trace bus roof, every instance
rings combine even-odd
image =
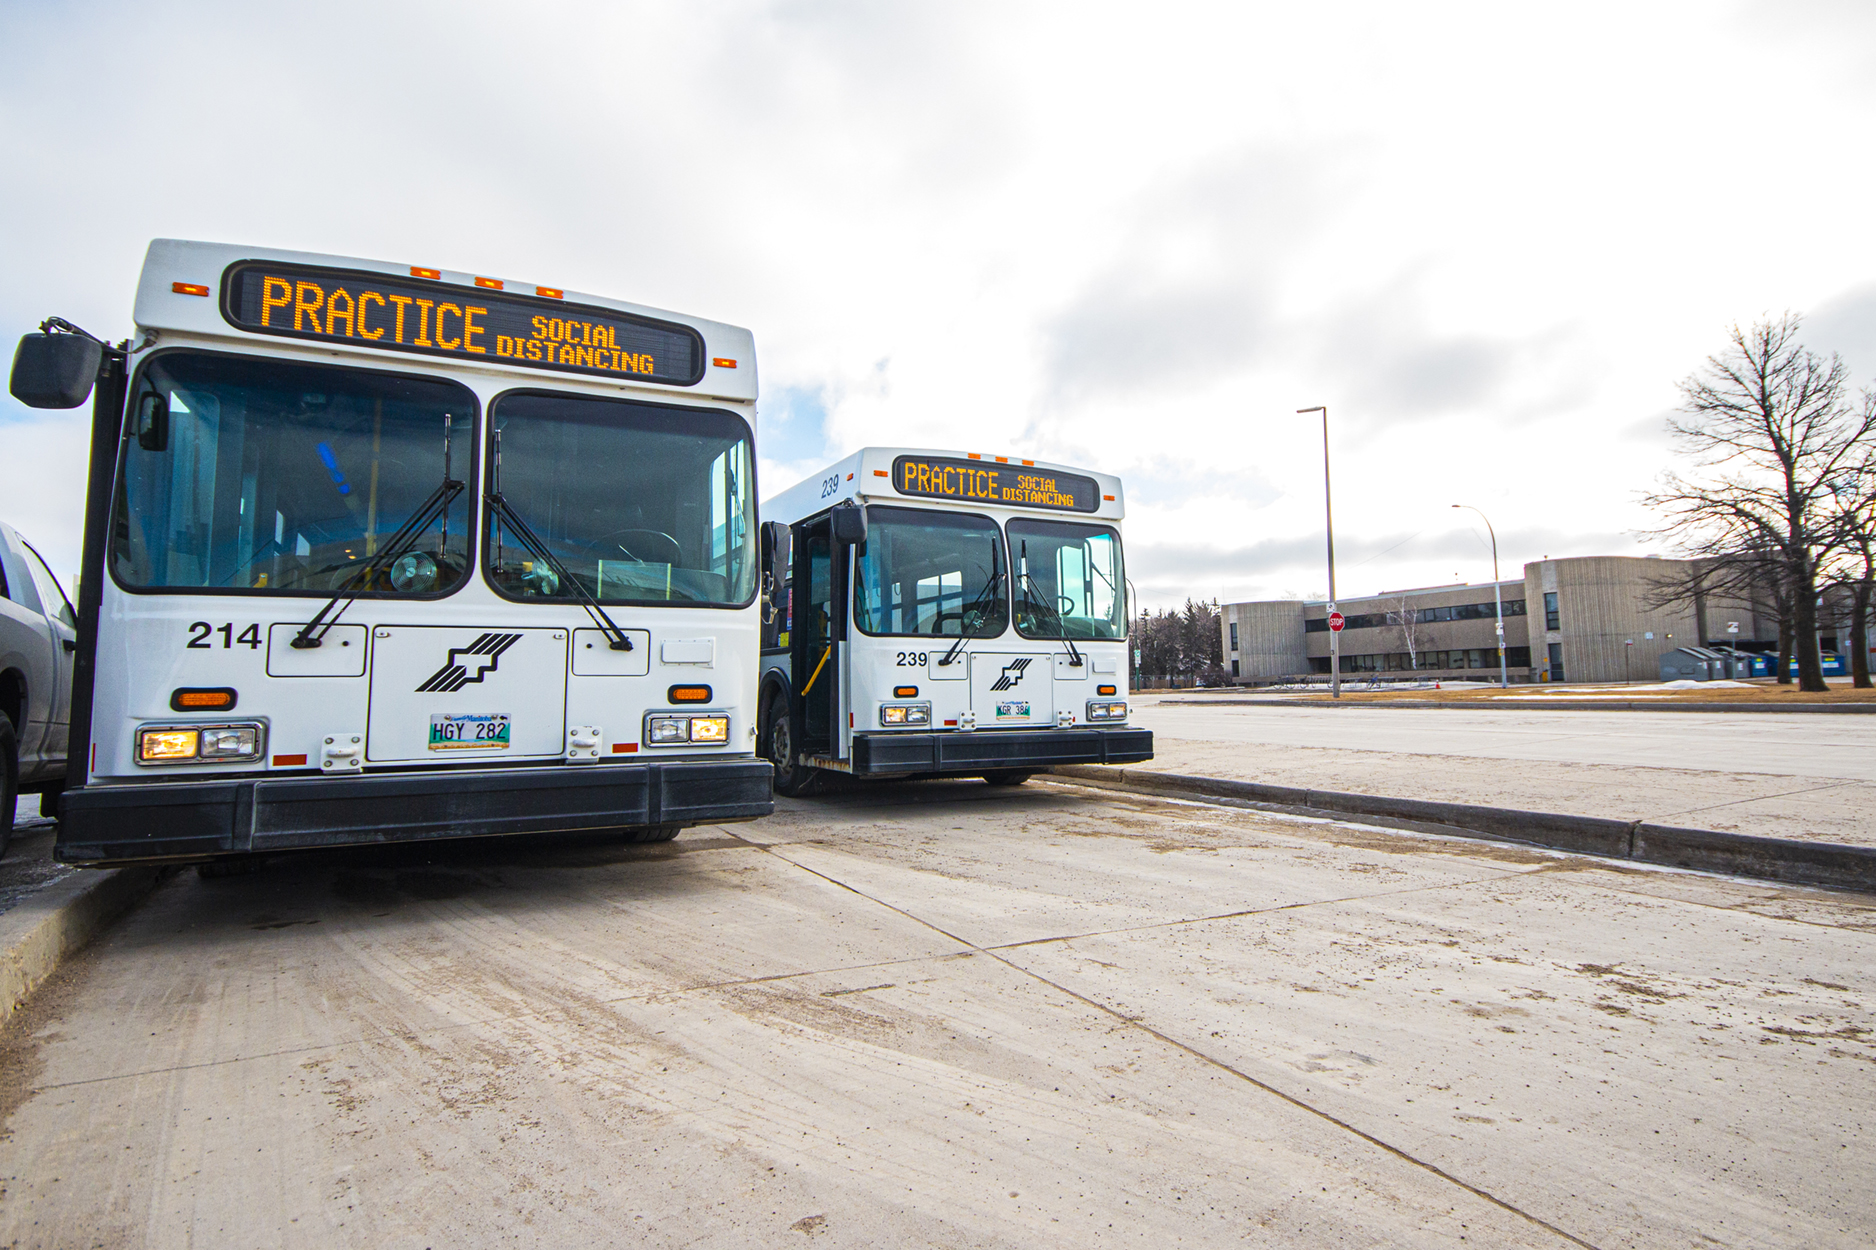
[[[1012,456],[898,447],[867,447],[856,452],[770,498],[763,506],[763,518],[791,523],[845,500],[879,503],[891,502],[972,510],[997,509],[1069,520],[1120,520],[1126,511],[1120,479],[1112,475]]]
[[[133,313],[138,330],[251,343],[293,351],[296,343],[373,358],[416,357],[450,360],[459,366],[697,395],[740,403],[753,402],[758,392],[753,337],[748,330],[710,320],[529,282],[407,264],[238,245],[158,239],[149,244]]]

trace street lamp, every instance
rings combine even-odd
[[[1492,546],[1494,573],[1494,593],[1496,612],[1496,640],[1501,673],[1501,688],[1508,689],[1508,671],[1503,619],[1502,598],[1495,533],[1489,519],[1483,511],[1471,505],[1453,504],[1452,508],[1476,511],[1487,524]]]
[[[1298,416],[1318,411],[1322,414],[1325,488],[1325,519],[1327,542],[1328,590],[1327,614],[1332,617],[1337,611],[1336,603],[1332,508],[1330,492],[1330,464],[1326,405],[1297,410]],[[1339,631],[1331,628],[1330,649],[1332,698],[1339,699],[1340,687],[1339,652]]]

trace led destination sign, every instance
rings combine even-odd
[[[942,499],[1092,513],[1100,508],[1101,497],[1098,482],[1082,475],[998,463],[930,457],[900,456],[894,460],[891,482],[900,493]]]
[[[509,363],[575,373],[690,386],[702,377],[702,338],[689,328],[546,299],[370,274],[253,262],[231,268],[223,283],[223,313],[233,325],[254,332],[489,362]]]

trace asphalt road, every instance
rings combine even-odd
[[[931,782],[792,802],[764,823],[692,830],[667,847],[485,844],[303,857],[230,881],[178,875],[68,967],[0,1035],[0,1115],[5,1115],[0,1245],[424,1247],[505,1245],[764,1246],[1853,1246],[1876,1240],[1870,1124],[1876,1109],[1876,901],[1034,782],[1020,791]]]
[[[1139,722],[1170,736],[1250,743],[1547,763],[1635,766],[1694,771],[1876,781],[1876,716],[1822,714],[1467,710],[1340,707],[1205,706],[1148,697],[1140,700]]]
[[[1136,721],[1155,732],[1153,769],[1344,791],[1636,820],[1813,841],[1876,846],[1876,716],[1818,714],[1397,709],[1330,706],[1205,705],[1202,696],[1136,697]]]

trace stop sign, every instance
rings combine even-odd
[[[1344,629],[1346,621],[1344,615],[1338,611],[1329,613],[1328,620],[1328,627],[1333,632],[1339,633]]]

